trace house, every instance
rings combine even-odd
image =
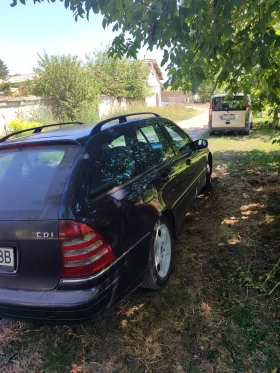
[[[149,65],[150,71],[148,78],[148,83],[151,89],[152,93],[151,97],[146,98],[146,105],[149,106],[161,106],[161,86],[160,81],[164,79],[163,74],[156,60],[154,59],[145,59],[142,61],[146,63]]]

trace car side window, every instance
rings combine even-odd
[[[132,144],[129,137],[122,135],[117,138],[103,148],[95,167],[91,189],[91,194],[103,190],[108,190],[123,183],[136,175],[136,166]]]
[[[141,161],[145,169],[149,169],[157,165],[159,162],[156,156],[154,151],[151,146],[147,141],[147,140],[142,132],[138,129],[136,132],[138,142],[138,146],[140,150],[141,156]]]
[[[141,131],[149,143],[157,157],[160,162],[162,162],[168,159],[169,158],[174,156],[174,152],[168,140],[162,130],[158,124],[154,124],[156,125],[148,125],[141,128]]]
[[[175,150],[176,154],[183,154],[188,153],[193,151],[193,148],[191,140],[187,134],[186,134],[179,128],[172,123],[168,122],[163,122],[165,123],[162,123],[169,134],[172,140],[173,146]]]

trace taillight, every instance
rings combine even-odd
[[[212,104],[210,104],[209,111],[209,118],[211,121],[212,117]]]
[[[116,258],[110,246],[100,234],[90,226],[82,222],[69,220],[59,220],[59,236],[62,259],[62,277],[85,277],[93,274],[99,271],[110,263]]]
[[[246,101],[246,106],[245,104],[246,109],[249,109],[250,107],[250,105],[248,101]]]

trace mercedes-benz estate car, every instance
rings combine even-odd
[[[5,136],[0,141],[0,317],[52,323],[76,323],[95,318],[111,308],[140,285],[156,290],[165,285],[169,279],[172,259],[172,238],[183,220],[192,202],[203,187],[211,185],[212,156],[204,139],[194,141],[179,127],[169,120],[152,113],[135,113],[107,119],[94,125],[60,123],[26,130]]]

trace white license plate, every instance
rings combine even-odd
[[[14,269],[15,262],[14,253],[14,249],[12,248],[2,248],[4,247],[0,248],[0,268],[3,267],[5,267],[10,270]]]
[[[227,120],[225,121],[234,120],[235,119],[235,115],[222,115],[221,118],[221,120]]]

